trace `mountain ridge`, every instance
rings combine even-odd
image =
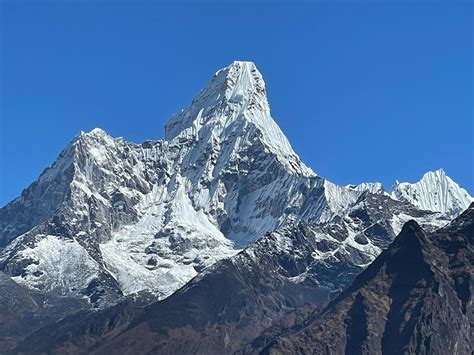
[[[447,213],[420,209],[406,199],[395,199],[378,184],[369,183],[356,186],[339,186],[317,175],[301,161],[271,116],[263,79],[253,63],[238,61],[219,71],[187,107],[171,118],[166,127],[164,139],[137,144],[113,137],[100,128],[80,133],[67,145],[53,164],[17,198],[0,210],[0,270],[21,286],[42,294],[86,301],[86,308],[106,308],[140,292],[150,292],[158,300],[165,299],[221,260],[232,260],[242,249],[249,250],[265,235],[294,235],[294,239],[283,237],[283,243],[271,242],[275,257],[270,263],[277,268],[295,267],[280,279],[295,288],[308,284],[336,293],[343,289],[386,248],[408,220],[414,219],[429,231],[445,226],[460,209],[446,208]],[[287,246],[305,257],[296,262],[285,253]],[[311,248],[297,242],[300,234],[305,236]]]
[[[316,175],[300,160],[271,116],[263,79],[253,63],[236,61],[216,74],[189,106],[170,119],[166,127],[165,139],[138,144],[112,137],[102,129],[96,128],[87,133],[81,132],[61,153],[55,163],[16,199],[0,210],[0,242],[7,247],[0,256],[0,266],[19,281],[31,286],[51,289],[52,285],[45,285],[47,270],[42,265],[52,264],[52,256],[24,247],[25,243],[55,246],[73,254],[80,252],[87,264],[93,267],[96,276],[116,291],[99,291],[114,294],[124,292],[128,294],[149,288],[162,297],[166,297],[203,269],[218,260],[232,255],[262,235],[291,223],[306,221],[310,223],[326,222],[347,210],[366,192],[383,194],[383,187],[377,184],[363,184],[355,188],[338,186]],[[400,221],[394,221],[395,234],[408,217],[402,217]],[[67,290],[78,286],[66,286],[60,292],[72,292]],[[22,242],[9,242],[20,235]]]

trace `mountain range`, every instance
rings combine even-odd
[[[167,121],[164,139],[136,144],[112,137],[99,128],[76,136],[53,163],[21,195],[0,209],[0,291],[7,296],[2,314],[8,315],[0,332],[0,346],[26,351],[81,353],[115,351],[166,353],[301,352],[341,353],[355,347],[365,353],[387,352],[392,343],[412,353],[455,349],[428,339],[424,329],[416,340],[401,339],[395,331],[383,339],[369,341],[363,330],[347,339],[350,329],[371,321],[382,327],[388,320],[393,328],[404,320],[397,316],[387,319],[372,318],[397,311],[385,305],[385,313],[371,314],[382,305],[373,303],[377,298],[372,287],[405,310],[406,294],[423,287],[418,304],[455,305],[460,299],[465,305],[440,319],[437,326],[456,320],[460,327],[446,330],[446,334],[460,336],[456,350],[461,354],[468,349],[465,327],[474,319],[468,304],[472,293],[457,290],[455,265],[463,271],[472,270],[472,228],[459,233],[461,222],[469,226],[472,220],[472,197],[442,170],[427,173],[416,183],[396,183],[389,192],[380,183],[340,186],[321,177],[301,161],[271,115],[264,80],[253,63],[237,61],[216,73],[189,106]],[[404,273],[404,257],[422,270],[435,269],[434,273],[398,286],[398,272]],[[433,283],[452,290],[440,298],[433,293]],[[451,248],[461,242],[464,258],[450,257]],[[318,324],[334,324],[336,334],[317,330]],[[336,320],[342,317],[352,320],[341,329]],[[470,277],[459,288],[471,290]],[[432,265],[440,254],[445,265]],[[327,342],[339,335],[335,349]],[[393,273],[387,272],[397,265],[401,269]],[[422,341],[424,347],[416,348],[415,341]]]

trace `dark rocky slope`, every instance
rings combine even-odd
[[[46,295],[36,292],[16,283],[4,273],[0,272],[0,353],[5,350],[15,347],[18,342],[24,339],[24,337],[45,326],[72,313],[76,312],[80,308],[87,308],[86,301],[51,295]]]
[[[382,253],[365,271],[358,276],[352,286],[345,291],[320,314],[312,315],[289,331],[281,332],[279,336],[263,336],[246,349],[246,353],[275,354],[297,353],[303,354],[473,354],[473,309],[472,298],[474,287],[472,280],[474,272],[474,203],[468,210],[446,227],[428,235],[414,222],[407,223],[390,248]]]

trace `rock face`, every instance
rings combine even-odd
[[[319,314],[310,316],[285,334],[274,337],[264,337],[247,348],[248,352],[267,354],[299,353],[338,354],[471,354],[474,349],[472,343],[473,335],[474,309],[472,299],[474,288],[472,277],[474,273],[474,203],[470,208],[449,225],[433,233],[426,234],[415,221],[408,222],[392,245],[385,251],[363,272],[359,275],[351,286]]]

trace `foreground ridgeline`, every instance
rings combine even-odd
[[[357,277],[353,284],[336,299],[321,313],[308,316],[282,335],[274,334],[262,338],[258,348],[249,348],[253,353],[272,354],[298,353],[309,354],[472,354],[474,350],[472,327],[474,311],[472,295],[474,288],[472,277],[474,273],[474,203],[469,209],[447,226],[432,233],[427,233],[414,221],[407,222],[401,232],[387,250],[383,252],[370,266]]]
[[[101,129],[79,134],[22,194],[0,210],[0,348],[29,352],[90,353],[185,353],[221,354],[238,352],[289,353],[465,353],[469,351],[469,323],[472,319],[470,276],[472,272],[472,208],[463,213],[474,199],[441,170],[426,173],[418,183],[396,183],[390,192],[379,183],[339,186],[319,176],[302,162],[271,115],[264,79],[253,63],[237,61],[217,72],[189,106],[167,121],[164,139],[137,144],[111,137]]]

